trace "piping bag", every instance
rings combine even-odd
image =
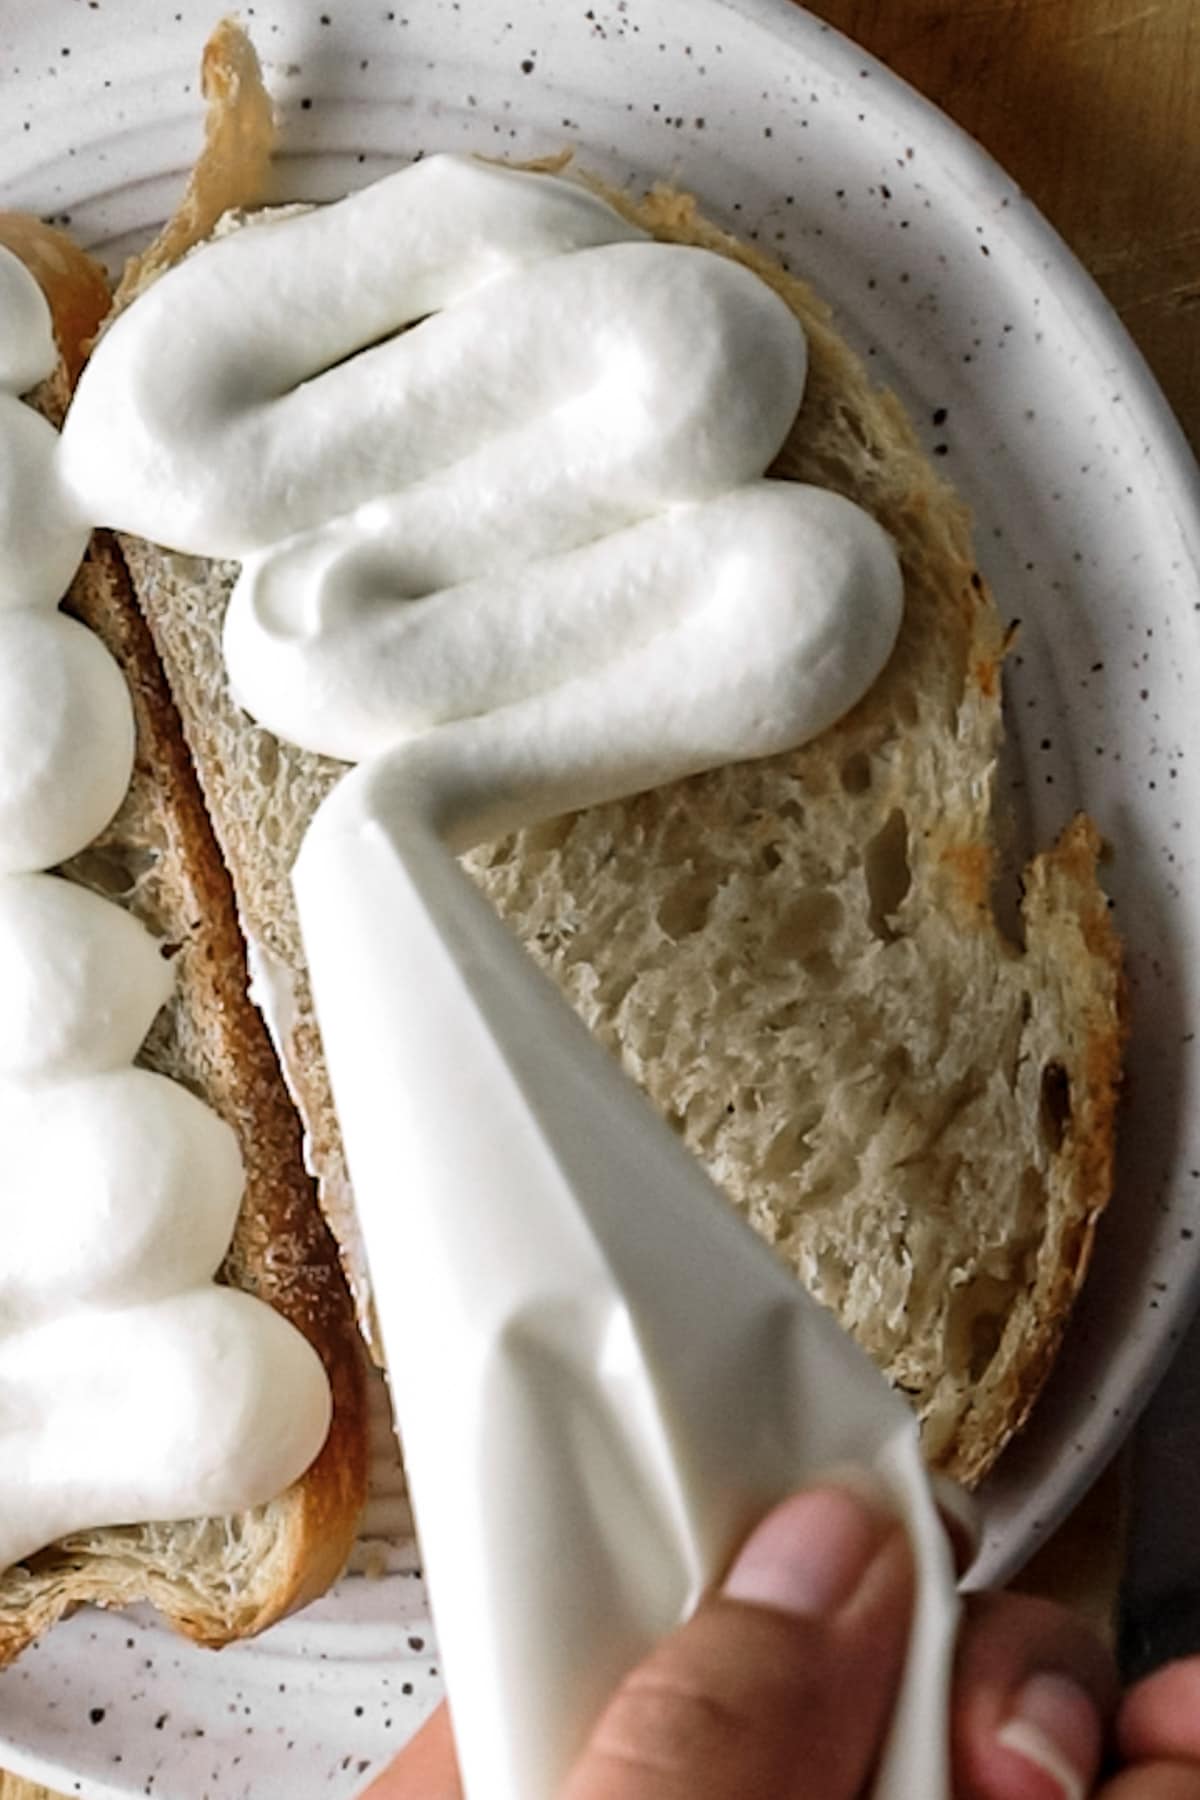
[[[458,867],[453,853],[516,823],[501,805],[464,820],[436,797],[403,750],[361,764],[319,809],[292,873],[316,1004],[365,1242],[468,1800],[553,1800],[613,1688],[659,1637],[685,1620],[724,1571],[740,1540],[776,1501],[825,1472],[858,1465],[884,1484],[909,1532],[917,1568],[916,1605],[899,1700],[871,1793],[875,1800],[946,1800],[948,1678],[957,1618],[952,1557],[930,1493],[913,1416],[854,1342],[758,1240]],[[522,821],[554,809],[523,796]]]

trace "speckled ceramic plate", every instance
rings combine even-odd
[[[1048,840],[1080,805],[1094,813],[1116,848],[1107,877],[1130,954],[1135,1034],[1119,1188],[1069,1343],[1032,1428],[988,1485],[980,1581],[1012,1571],[1096,1471],[1139,1406],[1177,1334],[1196,1285],[1200,1223],[1200,1111],[1194,1031],[1200,921],[1192,898],[1200,809],[1197,704],[1200,537],[1196,468],[1138,355],[1085,275],[1011,182],[948,122],[858,50],[784,0],[446,0],[265,2],[245,8],[286,119],[283,183],[289,197],[330,198],[420,151],[451,147],[527,156],[574,144],[584,163],[623,183],[668,176],[699,193],[712,214],[805,272],[837,307],[842,328],[907,402],[927,444],[976,508],[981,562],[1022,638],[1008,672],[1012,793],[1024,848]],[[258,1642],[215,1657],[183,1645],[148,1617],[81,1614],[0,1678],[0,1761],[75,1794],[269,1800],[354,1793],[417,1723],[436,1693],[436,1663],[382,1417],[376,1500],[357,1568],[327,1600]],[[54,216],[114,263],[169,211],[199,141],[196,64],[217,0],[74,0],[0,9],[0,203]]]

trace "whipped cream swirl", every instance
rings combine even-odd
[[[785,439],[803,397],[807,352],[800,324],[770,287],[741,265],[707,251],[653,242],[580,185],[444,155],[418,163],[328,208],[255,223],[203,248],[163,278],[110,328],[84,375],[63,436],[62,477],[88,514],[184,551],[244,560],[226,624],[226,656],[233,692],[261,723],[305,748],[354,762],[405,746],[470,834],[644,787],[729,760],[783,750],[824,729],[858,700],[889,655],[901,615],[901,578],[891,542],[866,512],[826,490],[760,478]]]

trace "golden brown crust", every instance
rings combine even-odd
[[[967,1411],[944,1471],[969,1487],[977,1485],[1009,1441],[1024,1427],[1055,1362],[1071,1312],[1090,1266],[1097,1226],[1113,1189],[1117,1113],[1121,1096],[1123,1056],[1127,1035],[1127,1000],[1122,948],[1096,874],[1102,845],[1094,821],[1080,814],[1050,851],[1036,858],[1027,871],[1026,919],[1072,923],[1079,929],[1080,945],[1062,944],[1063,961],[1086,957],[1092,1001],[1085,1014],[1085,1039],[1075,1057],[1082,1076],[1070,1085],[1070,1113],[1061,1125],[1071,1141],[1068,1188],[1063,1207],[1067,1228],[1059,1245],[1052,1283],[1008,1380]]]
[[[236,190],[242,205],[261,203],[268,191],[276,129],[273,105],[264,85],[259,61],[251,40],[235,21],[227,18],[220,22],[204,47],[201,71],[202,92],[207,104],[204,145],[178,209],[148,249],[127,263],[112,306],[118,312],[142,287],[180,258],[188,248],[208,236],[231,203],[225,195]]]

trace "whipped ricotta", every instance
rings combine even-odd
[[[311,1461],[324,1435],[327,1400],[324,1372],[298,1333],[278,1313],[243,1292],[204,1283],[152,1302],[80,1307],[0,1338],[0,1382],[6,1395],[0,1561],[11,1564],[41,1545],[98,1523],[229,1515],[272,1498]]]
[[[372,1272],[469,1794],[493,1800],[550,1800],[611,1687],[656,1638],[692,1611],[753,1519],[794,1484],[849,1461],[871,1463],[908,1521],[921,1575],[911,1659],[875,1795],[946,1794],[944,1695],[954,1630],[953,1570],[923,1476],[915,1420],[860,1352],[716,1199],[699,1167],[544,981],[446,852],[512,826],[803,741],[831,724],[863,695],[892,650],[903,600],[895,549],[873,519],[835,494],[763,478],[802,401],[807,352],[799,323],[769,287],[727,258],[652,242],[579,186],[439,156],[320,211],[251,225],[187,258],[113,325],[85,373],[63,437],[63,479],[77,507],[178,550],[243,559],[225,630],[230,682],[250,713],[300,746],[358,764],[317,812],[292,875],[323,1039]]]
[[[0,1078],[31,1085],[40,1078],[60,1079],[130,1064],[173,987],[170,968],[152,937],[131,914],[77,885],[51,875],[27,874],[0,880],[0,1030]]]
[[[59,481],[58,435],[50,424],[19,399],[16,393],[0,390],[0,611],[46,602],[54,606],[66,589],[84,553],[89,533],[88,524],[68,500]]]
[[[168,966],[145,928],[119,907],[45,870],[82,850],[111,821],[128,787],[134,759],[134,716],[124,677],[99,640],[56,608],[87,543],[86,518],[59,483],[57,435],[17,397],[57,361],[49,310],[37,284],[11,252],[0,251],[0,643],[0,1137],[6,1153],[4,1256],[0,1282],[0,1569],[71,1533],[96,1527],[239,1511],[272,1498],[304,1471],[327,1435],[331,1401],[323,1367],[304,1337],[264,1304],[211,1282],[230,1242],[244,1186],[240,1154],[231,1129],[181,1085],[130,1064],[172,987]]]
[[[28,392],[51,375],[57,366],[58,354],[50,311],[40,286],[20,258],[7,251],[0,258],[0,317],[4,322],[4,332],[0,336],[0,389],[10,396],[18,396]]]
[[[126,791],[133,767],[134,729],[131,701],[120,670],[99,640],[83,626],[54,609],[29,607],[0,611],[0,874],[26,873],[62,862],[94,839],[113,817]]]
[[[824,490],[762,478],[802,403],[807,359],[804,332],[781,298],[743,266],[707,251],[653,242],[579,185],[445,155],[424,160],[328,208],[252,224],[186,258],[112,325],[84,373],[62,437],[62,478],[80,511],[182,551],[244,559],[225,628],[232,690],[256,719],[305,748],[353,762],[394,751],[443,792],[453,780],[483,834],[500,815],[474,805],[481,786],[505,788],[504,822],[639,789],[722,762],[784,749],[824,729],[858,700],[888,658],[899,625],[903,588],[893,545],[865,511]]]

